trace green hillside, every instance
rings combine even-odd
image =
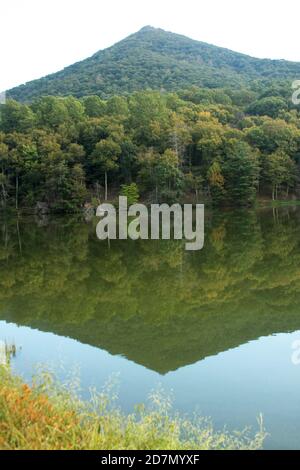
[[[193,85],[210,88],[225,87],[243,87],[256,80],[271,81],[288,79],[293,80],[300,77],[300,64],[281,60],[258,59],[242,54],[187,38],[183,36],[147,26],[113,46],[99,52],[87,59],[70,66],[59,72],[20,86],[9,91],[9,97],[22,101],[30,101],[43,95],[57,95],[61,96],[72,95],[79,97],[98,93],[103,99],[116,94],[122,94],[149,88],[169,91],[182,89]]]

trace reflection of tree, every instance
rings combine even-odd
[[[299,212],[287,213],[283,211],[274,219],[270,213],[240,212],[214,214],[207,230],[204,251],[189,253],[185,251],[183,242],[167,241],[111,242],[111,248],[96,239],[93,227],[74,219],[54,221],[42,228],[25,219],[19,223],[22,242],[22,254],[18,250],[19,242],[15,223],[7,222],[2,226],[3,240],[0,250],[0,317],[5,320],[73,337],[81,341],[104,348],[114,354],[123,354],[135,361],[163,373],[267,334],[294,330],[300,328],[299,306],[300,300],[300,273]]]

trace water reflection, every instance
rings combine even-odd
[[[186,252],[182,241],[115,241],[108,245],[96,239],[95,230],[96,221],[87,224],[76,218],[68,217],[36,223],[29,218],[1,221],[2,243],[0,247],[0,319],[69,337],[125,357],[148,368],[163,374],[263,336],[300,329],[300,241],[300,211],[295,207],[272,211],[215,213],[207,216],[205,248],[200,252]]]

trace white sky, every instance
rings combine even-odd
[[[0,0],[0,90],[8,89],[14,86],[59,70],[96,52],[113,44],[146,25],[150,25],[185,35],[195,39],[232,49],[258,57],[279,58],[300,61],[299,31],[300,27],[300,0],[148,0]]]

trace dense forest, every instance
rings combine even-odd
[[[119,194],[127,195],[132,203],[140,199],[147,202],[203,202],[218,205],[252,205],[258,196],[265,198],[292,198],[298,197],[300,144],[300,109],[291,102],[292,82],[300,76],[300,63],[257,59],[151,27],[146,27],[117,44],[55,74],[17,88],[8,92],[6,105],[0,105],[0,204],[2,208],[33,208],[37,206],[59,211],[73,211],[85,206],[94,206],[104,200],[116,200]]]
[[[114,200],[120,193],[127,194],[132,202],[140,198],[146,202],[209,201],[216,205],[252,205],[258,195],[275,199],[296,197],[299,178],[298,164],[300,153],[300,122],[299,109],[292,104],[290,87],[278,84],[272,87],[263,87],[259,90],[206,89],[194,87],[175,93],[148,91],[136,92],[128,96],[115,96],[103,101],[99,96],[90,96],[79,99],[72,97],[41,97],[29,105],[10,100],[0,107],[0,203],[3,208],[34,208],[38,202],[58,211],[74,211],[89,203],[95,205],[104,199]]]
[[[194,40],[184,36],[147,26],[109,48],[99,51],[91,57],[68,67],[59,72],[31,82],[8,91],[8,97],[24,102],[29,102],[44,95],[63,96],[71,95],[77,97],[95,94],[104,99],[117,95],[148,89],[160,91],[176,91],[193,86],[208,88],[228,87],[238,89],[249,86],[259,86],[260,82],[268,84],[273,81],[282,80],[295,80],[300,78],[300,63],[281,60],[258,59],[226,49]]]

